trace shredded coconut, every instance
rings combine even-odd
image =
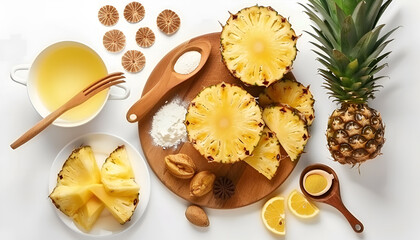
[[[176,146],[181,143],[186,141],[187,137],[187,133],[186,128],[184,124],[185,116],[187,112],[180,99],[175,99],[160,108],[153,117],[152,123],[152,127],[150,133],[155,144],[160,146],[164,148],[164,149]]]
[[[190,51],[186,52],[178,58],[174,66],[175,73],[176,72],[180,74],[189,74],[195,70],[198,66],[200,62],[201,58],[201,54],[197,51]]]

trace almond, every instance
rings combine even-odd
[[[210,223],[208,217],[206,213],[201,207],[194,205],[190,205],[186,210],[185,215],[188,220],[188,221],[197,226],[202,227],[208,227]]]

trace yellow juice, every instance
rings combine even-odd
[[[34,75],[34,82],[41,101],[48,110],[53,111],[62,105],[79,92],[94,82],[107,75],[107,69],[101,58],[90,48],[82,44],[75,42],[61,42],[53,45],[48,48],[41,53],[36,60],[37,66],[31,66],[36,68]],[[60,118],[67,121],[76,122],[85,120],[91,117],[99,111],[106,100],[107,90],[105,90],[90,99],[84,103],[74,108],[63,114]]]

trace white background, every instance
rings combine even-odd
[[[287,196],[293,189],[298,188],[298,178],[303,168],[312,163],[325,163],[335,169],[340,179],[343,200],[349,210],[364,223],[365,231],[361,234],[355,234],[341,214],[330,206],[319,204],[320,214],[314,219],[302,221],[287,211],[287,235],[282,239],[416,239],[420,213],[420,197],[419,178],[420,160],[417,151],[420,146],[418,123],[418,90],[420,86],[417,74],[419,67],[418,26],[420,5],[418,1],[402,0],[393,2],[380,22],[387,22],[386,30],[400,26],[387,50],[393,51],[386,61],[390,64],[381,74],[390,76],[379,83],[383,86],[369,105],[380,111],[386,126],[386,141],[382,156],[361,166],[359,171],[332,161],[326,146],[325,131],[328,117],[335,107],[322,87],[322,78],[316,73],[320,64],[315,61],[316,56],[311,50],[311,37],[303,31],[310,30],[310,23],[301,6],[294,0],[257,1],[243,0],[178,0],[142,0],[146,10],[146,18],[137,24],[128,24],[122,16],[123,8],[129,1],[114,0],[30,1],[2,1],[0,11],[0,97],[1,101],[0,148],[0,239],[85,239],[80,235],[72,232],[58,219],[48,198],[47,183],[51,164],[60,149],[72,139],[89,132],[108,132],[126,139],[141,151],[136,124],[130,124],[125,119],[126,110],[139,98],[146,80],[156,64],[170,49],[195,36],[221,30],[219,22],[225,23],[229,15],[227,11],[236,12],[242,8],[257,4],[270,5],[284,16],[288,17],[297,33],[303,35],[298,41],[299,52],[292,71],[304,85],[310,84],[315,98],[316,119],[311,129],[312,136],[306,148],[306,152],[291,175],[281,187],[265,199],[249,206],[232,210],[220,210],[206,209],[211,223],[208,229],[200,229],[193,226],[183,216],[188,203],[167,190],[155,175],[151,174],[152,188],[149,206],[141,220],[129,231],[112,239],[279,239],[264,228],[260,216],[260,209],[267,198],[279,195]],[[131,97],[122,101],[109,101],[101,113],[94,120],[83,126],[69,129],[52,126],[28,143],[14,151],[9,148],[10,143],[41,119],[31,105],[25,87],[12,82],[9,77],[9,71],[15,64],[30,63],[43,48],[55,42],[63,40],[74,40],[87,44],[96,50],[104,60],[110,72],[123,70],[120,64],[122,53],[114,54],[106,52],[102,45],[102,37],[105,32],[114,28],[120,29],[127,35],[127,45],[125,50],[134,49],[140,50],[146,55],[147,65],[141,73],[127,75],[127,84],[131,89]],[[181,28],[175,35],[168,37],[158,31],[155,22],[157,14],[167,8],[177,11],[181,19]],[[119,10],[120,20],[114,27],[102,26],[97,19],[97,12],[104,4],[112,4]],[[134,42],[135,31],[142,26],[149,26],[156,34],[156,43],[150,49],[140,49]]]

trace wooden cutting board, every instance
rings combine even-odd
[[[250,88],[245,86],[238,80],[232,76],[223,64],[220,49],[220,33],[211,33],[191,39],[190,42],[206,39],[210,41],[212,45],[212,50],[208,60],[201,71],[196,74],[193,78],[172,90],[161,99],[149,113],[138,124],[138,130],[142,148],[146,158],[151,168],[164,185],[178,196],[192,203],[209,208],[226,209],[236,208],[248,205],[260,200],[274,191],[281,185],[293,170],[297,162],[292,162],[282,148],[282,155],[284,157],[274,178],[270,181],[244,162],[240,162],[232,164],[210,163],[189,143],[180,144],[177,148],[163,149],[161,147],[154,145],[153,140],[150,135],[151,125],[153,116],[161,106],[175,98],[179,98],[189,104],[192,99],[205,87],[222,82],[222,81],[242,86],[256,97],[264,89],[257,87]],[[216,199],[211,192],[201,198],[191,197],[189,193],[189,187],[190,179],[183,180],[174,177],[165,169],[164,156],[177,153],[184,153],[189,155],[194,161],[199,171],[204,170],[208,170],[216,174],[216,176],[225,176],[229,178],[234,182],[236,187],[234,196],[227,200]],[[150,81],[153,79],[160,79],[169,61],[178,49],[188,42],[185,42],[168,53],[157,65],[152,72],[144,88],[143,95],[155,85],[157,81]],[[295,79],[291,73],[290,73],[287,77]]]

